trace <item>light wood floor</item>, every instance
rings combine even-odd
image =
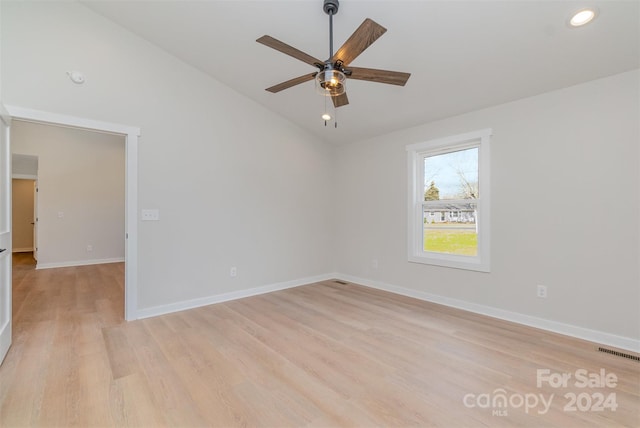
[[[180,426],[252,427],[347,426],[351,427],[438,426],[446,427],[543,426],[571,427],[640,426],[640,363],[595,351],[598,345],[350,284],[344,285],[331,281],[128,323],[123,322],[123,264],[115,264],[35,271],[27,260],[17,259],[14,269],[14,336],[12,348],[0,370],[0,427],[29,426]],[[594,373],[604,370],[617,376],[616,387],[575,387],[576,369]],[[551,373],[572,373],[568,387],[536,386],[537,369],[549,369]],[[616,410],[589,411],[599,395],[615,394]],[[542,403],[527,410],[519,404],[540,395],[552,404],[545,414]],[[492,399],[504,393],[508,400],[506,407],[492,406]],[[575,394],[583,410],[569,411],[570,394]]]

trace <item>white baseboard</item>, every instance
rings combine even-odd
[[[483,305],[446,297],[396,286],[377,281],[366,279],[344,274],[336,273],[334,277],[353,283],[418,299],[500,319],[585,340],[634,352],[640,352],[640,340],[616,335],[532,316]]]
[[[634,352],[640,352],[640,340],[630,338],[527,315],[496,308],[392,285],[381,282],[339,273],[330,273],[322,275],[267,285],[179,302],[142,309],[138,310],[136,318],[141,319],[243,298],[333,279],[339,279],[364,286],[381,290],[475,313],[569,336]]]
[[[138,310],[136,319],[139,319],[162,315],[209,305],[272,292],[276,291],[310,284],[335,278],[335,274],[324,274],[317,276],[309,277],[251,288],[194,299],[163,305]]]
[[[36,268],[37,270],[44,269],[81,266],[101,264],[116,263],[123,262],[126,260],[123,258],[109,258],[107,259],[99,259],[76,261],[61,262],[49,263],[37,263]]]
[[[33,252],[33,248],[32,247],[28,248],[24,247],[26,248],[14,248],[12,249],[12,253],[20,253],[29,252]]]

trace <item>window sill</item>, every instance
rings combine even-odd
[[[408,261],[413,263],[417,263],[450,268],[483,272],[490,273],[490,266],[488,262],[483,262],[477,258],[464,256],[446,255],[434,254],[432,255],[417,255],[409,256]]]

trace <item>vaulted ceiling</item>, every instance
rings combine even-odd
[[[321,138],[338,144],[370,137],[561,88],[640,67],[640,1],[452,1],[387,1],[341,0],[338,14],[334,18],[334,43],[336,51],[365,18],[370,18],[389,30],[353,62],[352,66],[411,72],[411,77],[405,87],[348,79],[347,88],[350,104],[337,110],[338,127],[325,126],[321,116],[325,107],[325,98],[316,93],[312,80],[276,94],[266,92],[265,88],[315,70],[306,64],[256,42],[260,36],[267,34],[322,60],[329,56],[329,19],[322,9],[323,0],[271,1],[82,1],[89,8],[126,28]],[[599,13],[593,22],[581,28],[570,28],[567,22],[571,14],[586,6],[595,6]]]

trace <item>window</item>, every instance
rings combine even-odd
[[[408,235],[408,259],[412,262],[489,272],[490,191],[489,172],[489,142],[492,130],[487,129],[407,146],[409,178]]]

